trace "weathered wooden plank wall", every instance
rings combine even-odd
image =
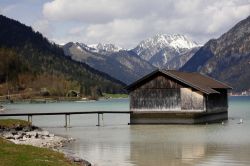
[[[197,91],[192,91],[192,89],[190,88],[181,88],[181,109],[184,110],[190,110],[190,111],[194,110],[198,110],[203,111],[205,109],[205,105],[204,98],[203,94]]]
[[[191,111],[195,110],[204,111],[204,103],[205,103],[204,99],[203,94],[191,90],[191,88],[186,88],[174,81],[163,75],[158,75],[139,87],[135,90],[130,93],[130,107],[131,111],[180,111],[182,110],[187,111]]]
[[[182,87],[181,85],[169,79],[162,75],[159,75],[157,76],[151,80],[146,83],[142,85],[138,88],[136,89],[167,89],[178,88]]]
[[[181,104],[180,95],[180,89],[181,85],[173,81],[168,79],[165,76],[159,75],[142,85],[135,90],[130,93],[130,107],[132,111],[169,111],[180,110],[180,102]]]
[[[198,91],[192,91],[192,109],[195,110],[205,110],[205,106],[204,95]]]
[[[227,90],[225,89],[215,89],[221,93],[219,94],[212,94],[208,95],[206,101],[207,99],[207,108],[208,112],[217,111],[223,111],[228,109],[228,97]]]
[[[139,89],[141,90],[136,90],[132,92],[130,97],[131,101],[130,103],[131,107],[132,112],[133,111],[141,109],[143,111],[161,111],[176,110],[180,110],[180,90],[178,89]]]

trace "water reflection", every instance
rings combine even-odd
[[[130,154],[131,160],[137,165],[143,166],[150,165],[164,166],[167,165],[179,166],[194,165],[205,165],[203,166],[218,165],[250,165],[250,139],[245,139],[245,135],[250,136],[248,133],[240,132],[242,137],[239,139],[234,140],[223,136],[225,130],[227,134],[228,127],[232,128],[233,125],[239,130],[245,131],[243,126],[239,126],[233,121],[231,121],[224,127],[219,124],[214,125],[186,126],[158,126],[158,132],[155,132],[156,126],[147,126],[145,129],[144,126],[138,126],[132,127],[131,142],[130,147],[131,151]],[[234,130],[230,130],[231,137],[234,137]]]
[[[155,165],[159,166],[172,165],[176,166],[181,165],[194,165],[197,163],[199,163],[206,154],[206,146],[203,144],[194,145],[194,144],[159,144],[155,143],[155,144],[148,145],[142,144],[132,144],[131,156],[131,160],[135,162],[137,166],[138,165]]]
[[[88,127],[70,128],[67,133],[69,135],[78,139],[74,142],[66,146],[65,149],[78,154],[79,155],[89,161],[95,165],[107,166],[124,165],[128,165],[128,166],[132,165],[130,158],[130,137],[129,133],[130,133],[128,126],[122,125],[124,126],[117,126],[95,127]],[[81,134],[79,133],[79,129],[81,130]],[[61,130],[60,133],[64,133]]]
[[[145,129],[144,126],[133,126],[132,129],[133,134],[131,134],[132,140],[130,147],[131,148],[131,152],[130,156],[132,161],[137,165],[155,165],[159,166],[172,165],[193,165],[198,162],[206,155],[207,151],[207,147],[205,143],[206,141],[204,136],[198,142],[194,141],[198,138],[192,140],[189,135],[194,135],[195,132],[200,133],[200,136],[204,135],[205,129],[204,127],[198,127],[194,130],[191,131],[188,125],[185,133],[180,134],[180,130],[183,130],[181,126],[172,126],[157,126],[160,127],[159,132],[155,132],[155,126],[147,126]],[[134,132],[139,133],[134,135]]]

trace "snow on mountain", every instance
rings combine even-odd
[[[81,43],[77,43],[69,42],[63,46],[63,48],[65,55],[71,57],[73,60],[85,63],[95,69],[103,72],[127,84],[129,84],[156,69],[155,67],[148,62],[140,58],[138,55],[131,51],[125,50],[121,50],[117,51],[118,49],[114,47],[104,48],[108,51],[102,51],[105,49],[97,50],[94,46],[90,47],[85,44]]]
[[[77,46],[76,48],[81,51],[83,51],[82,47],[78,45]]]
[[[119,52],[120,50],[124,50],[124,49],[120,47],[113,44],[107,44],[97,43],[99,44],[95,44],[87,45],[87,47],[88,47],[90,51],[94,52],[103,53],[108,53]]]
[[[77,50],[78,48],[81,52],[82,50],[83,49],[89,51],[93,53],[97,53],[105,55],[109,55],[109,54],[118,52],[124,50],[126,50],[121,47],[117,46],[113,44],[104,44],[100,43],[96,44],[92,44],[88,45],[83,43],[76,42],[75,44],[77,45]]]
[[[190,49],[196,47],[198,47],[198,44],[190,39],[189,40],[186,36],[182,35],[168,35],[170,36],[166,36],[166,38],[169,38],[169,45],[177,49],[179,48],[180,49],[187,48],[185,49]]]
[[[140,42],[138,46],[133,49],[133,51],[137,54],[143,59],[148,61],[155,66],[159,68],[177,69],[182,66],[173,66],[173,68],[171,66],[171,65],[167,63],[170,62],[174,57],[176,60],[176,57],[181,55],[185,55],[184,53],[188,52],[194,48],[199,47],[199,45],[184,35],[176,34],[171,35],[163,34],[159,34],[147,39]]]
[[[125,50],[113,44],[95,44],[87,45],[83,43],[75,43],[71,42],[67,44],[63,47],[65,54],[69,56],[73,59],[77,61],[83,62],[95,69],[106,73],[119,80],[127,84],[132,82],[146,74],[156,69],[156,67],[161,68],[174,69],[178,69],[184,65],[186,61],[190,59],[197,50],[197,44],[183,35],[174,34],[174,35],[164,35],[157,35],[151,38],[145,40],[140,43],[135,49],[129,50]]]

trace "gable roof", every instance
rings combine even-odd
[[[126,87],[127,90],[130,91],[136,87],[136,86],[144,81],[148,78],[160,72],[161,73],[172,78],[181,82],[184,84],[189,86],[206,94],[219,93],[221,93],[215,90],[218,89],[231,89],[233,88],[226,84],[212,78],[196,72],[191,72],[193,73],[187,72],[183,72],[172,70],[170,70],[158,69],[145,76]]]

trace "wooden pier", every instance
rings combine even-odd
[[[32,117],[35,116],[39,116],[60,115],[64,115],[65,117],[65,126],[66,128],[69,127],[70,123],[70,115],[91,114],[97,114],[97,126],[100,126],[100,115],[107,114],[129,114],[133,112],[129,111],[90,111],[88,112],[49,112],[31,113],[8,113],[0,114],[0,117],[18,116],[26,116],[28,117],[28,121],[32,123]]]

